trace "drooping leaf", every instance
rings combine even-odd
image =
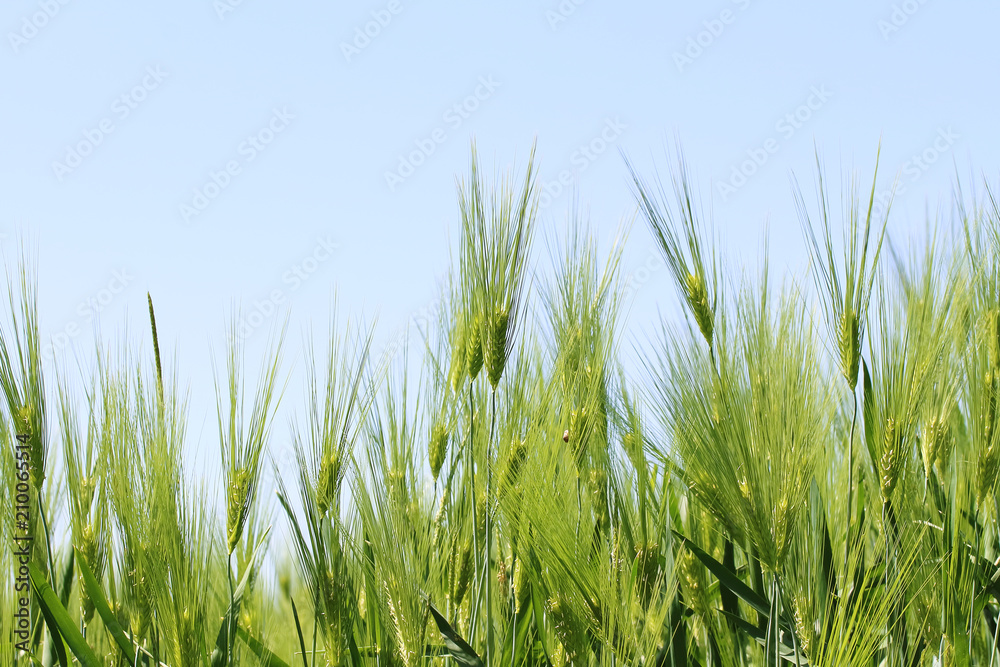
[[[102,667],[102,662],[87,643],[77,626],[46,580],[43,572],[33,563],[28,563],[29,575],[32,586],[38,598],[40,606],[57,644],[64,640],[76,658],[83,667]],[[66,658],[64,650],[61,658],[64,662]]]
[[[444,639],[445,644],[455,661],[468,667],[484,667],[484,664],[476,652],[454,629],[439,611],[428,601],[429,610]]]
[[[675,530],[674,533],[703,565],[718,578],[721,585],[728,588],[741,599],[761,614],[770,615],[770,602],[752,589],[735,574],[718,561],[704,551],[688,538]]]
[[[77,562],[84,581],[84,585],[91,600],[105,627],[121,651],[128,664],[136,664],[135,653],[132,643],[126,635],[117,618],[113,612],[99,583],[82,554],[78,553]]]
[[[266,647],[260,640],[252,635],[245,629],[241,627],[237,627],[236,632],[255,656],[263,667],[289,667],[289,665]]]

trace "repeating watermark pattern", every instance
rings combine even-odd
[[[370,13],[372,20],[368,21],[362,26],[355,27],[353,38],[349,41],[341,41],[339,47],[346,61],[350,63],[352,59],[359,55],[391,24],[395,16],[401,14],[404,8],[400,0],[390,0],[384,7]]]
[[[117,123],[123,122],[148,99],[150,93],[158,88],[169,75],[159,66],[148,66],[141,80],[126,92],[115,98],[109,107],[113,116],[102,118],[94,127],[83,130],[83,138],[73,144],[66,146],[65,153],[61,160],[54,160],[52,164],[53,172],[60,182],[68,175],[81,166],[86,158],[91,155],[118,127]]]
[[[569,19],[577,10],[577,8],[584,4],[588,0],[561,0],[556,8],[547,10],[545,15],[550,28],[555,32],[561,24],[566,23]]]
[[[246,137],[236,148],[237,157],[230,159],[217,171],[211,170],[207,181],[194,189],[192,199],[181,203],[178,210],[184,223],[188,223],[207,209],[211,203],[232,184],[234,178],[241,174],[245,165],[252,163],[276,138],[288,128],[295,116],[286,107],[273,109],[271,118],[256,132]]]
[[[19,28],[15,31],[8,31],[8,39],[14,53],[18,54],[20,50],[38,35],[61,11],[62,7],[67,5],[71,0],[39,0],[38,6],[39,10],[23,17]]]
[[[42,347],[42,354],[45,359],[52,361],[55,357],[56,353],[66,349],[74,338],[78,337],[84,330],[86,326],[93,322],[107,307],[136,280],[126,267],[112,272],[112,276],[105,286],[79,303],[75,311],[77,317],[69,322],[51,337],[50,342]]]
[[[242,4],[244,0],[214,0],[213,4],[213,8],[217,15],[220,21],[224,21],[227,15],[235,11]]]
[[[441,297],[437,297],[425,305],[411,312],[406,318],[404,324],[397,329],[383,351],[383,358],[387,361],[392,360],[407,340],[408,329],[411,324],[419,331],[425,334],[430,331],[437,321],[445,302]]]
[[[961,136],[953,130],[952,126],[938,128],[934,140],[923,150],[914,154],[901,165],[894,187],[884,187],[876,193],[872,207],[873,216],[877,219],[883,216],[892,198],[906,193],[908,184],[916,183],[945,153],[949,152]]]
[[[273,288],[264,298],[254,301],[249,312],[241,316],[234,333],[237,339],[246,340],[276,315],[281,305],[287,302],[289,296],[301,288],[324,265],[331,259],[340,246],[330,235],[318,238],[316,244],[304,258],[292,264],[281,276],[282,287]]]
[[[457,130],[479,109],[483,102],[491,98],[502,84],[490,76],[479,76],[478,83],[473,92],[444,111],[442,118],[443,125],[437,127],[425,136],[414,141],[415,148],[404,154],[399,154],[396,169],[384,171],[384,177],[387,185],[392,193],[435,153],[438,146],[448,140],[447,128]]]
[[[656,248],[652,248],[645,259],[641,262],[639,266],[630,272],[625,279],[624,284],[624,294],[627,299],[634,297],[641,287],[650,281],[654,275],[665,266],[663,259],[660,253]]]
[[[31,494],[29,464],[30,458],[29,437],[24,434],[17,434],[14,450],[16,478],[14,498],[14,518],[15,522],[13,558],[15,559],[14,596],[15,601],[12,627],[15,650],[28,653],[31,634],[31,616],[30,612],[31,592],[28,566],[31,560],[33,542],[31,512]]]
[[[683,73],[686,67],[690,66],[698,59],[723,35],[727,28],[737,21],[739,14],[729,7],[720,11],[716,17],[703,21],[701,30],[688,36],[684,48],[673,52],[673,59],[679,73]],[[741,12],[746,10],[752,5],[752,0],[731,0]]]
[[[613,118],[607,118],[602,129],[594,138],[577,148],[570,157],[572,168],[560,171],[555,179],[542,182],[539,198],[539,209],[547,209],[573,183],[575,179],[603,154],[618,140],[628,126],[617,116]]]
[[[886,42],[890,41],[890,37],[901,30],[910,20],[930,0],[905,0],[901,3],[892,5],[892,10],[888,18],[881,19],[877,22],[877,26],[883,38]]]
[[[810,92],[803,103],[790,112],[786,113],[775,122],[774,127],[777,136],[772,136],[764,140],[761,145],[746,150],[747,158],[732,167],[728,179],[717,182],[717,191],[723,202],[728,201],[729,197],[745,186],[749,179],[761,169],[780,149],[783,143],[789,140],[812,118],[814,114],[825,106],[833,94],[825,85],[810,87]]]

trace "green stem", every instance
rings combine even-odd
[[[232,552],[230,552],[227,561],[227,570],[230,598],[229,613],[227,614],[229,618],[227,632],[227,664],[231,666],[233,658],[232,654],[234,647],[234,632],[233,628],[234,604],[235,596],[232,569]]]
[[[491,424],[486,453],[486,534],[484,559],[486,594],[487,643],[486,648],[486,666],[490,667],[493,650],[492,594],[491,559],[492,541],[491,500],[490,496],[491,490],[491,475],[490,454],[494,435],[496,419],[496,390],[494,389],[491,398]]]
[[[853,495],[853,451],[854,439],[858,410],[858,403],[856,390],[852,389],[852,395],[854,407],[849,439],[848,458],[847,512],[845,550],[844,572],[846,577],[847,566],[850,557],[851,541],[851,529],[854,516],[852,511]],[[847,584],[845,580],[845,590]]]
[[[467,472],[469,479],[468,487],[471,491],[472,500],[474,572],[475,573],[473,583],[475,604],[471,604],[470,617],[470,642],[475,643],[481,586],[480,557],[478,542],[478,506],[475,481],[474,418],[475,414],[473,382],[470,378],[469,391],[469,434]]]
[[[49,527],[46,519],[41,491],[40,489],[38,492],[38,500],[39,514],[42,522],[45,535],[47,556],[49,569],[49,578],[54,587],[56,583],[55,578],[54,560],[53,562]]]

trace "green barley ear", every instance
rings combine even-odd
[[[460,606],[468,590],[472,575],[473,566],[472,557],[472,545],[466,542],[461,549],[456,554],[456,561],[451,565],[456,572],[455,581],[455,587],[452,593],[454,603],[456,607]]]
[[[470,179],[459,184],[459,196],[462,219],[461,290],[467,313],[475,313],[468,336],[470,343],[468,347],[469,375],[473,379],[484,363],[490,384],[495,392],[515,344],[515,333],[524,307],[528,258],[538,205],[538,191],[534,164],[535,146],[530,152],[525,179],[516,187],[511,174],[506,175],[495,189],[488,192],[481,178],[474,143]]]
[[[815,221],[809,211],[797,182],[792,181],[799,219],[811,254],[811,267],[828,325],[837,348],[839,370],[851,389],[855,389],[858,381],[862,344],[874,280],[885,233],[891,199],[875,220],[875,190],[879,158],[878,153],[870,190],[865,196],[867,207],[861,197],[858,180],[852,179],[845,197],[844,210],[848,222],[844,227],[842,258],[838,261],[832,227],[830,206],[820,156],[816,153],[819,220]]]
[[[477,315],[472,321],[468,331],[466,357],[468,365],[467,370],[468,375],[471,380],[475,380],[484,364],[484,357],[482,341],[481,318]]]
[[[284,327],[272,343],[268,358],[260,373],[250,412],[246,413],[244,406],[245,391],[243,376],[244,370],[243,345],[238,336],[238,315],[234,315],[229,332],[225,391],[217,379],[216,385],[218,422],[226,489],[227,522],[226,526],[228,555],[232,556],[243,536],[248,520],[255,507],[265,447],[269,438],[271,423],[280,400],[281,388],[277,385],[284,331]]]
[[[320,515],[325,516],[330,509],[335,505],[336,497],[339,491],[339,486],[343,473],[340,453],[337,449],[322,458],[318,472],[316,486],[316,504]]]
[[[706,340],[711,344],[713,339],[714,327],[714,317],[702,276],[689,273],[685,281],[688,300],[699,328]]]
[[[30,403],[26,403],[19,408],[16,419],[17,436],[18,440],[29,444],[29,457],[28,462],[30,479],[36,491],[40,490],[45,477],[44,470],[45,455],[44,450],[34,428],[35,417],[34,410]]]
[[[500,307],[494,312],[489,329],[488,348],[489,353],[488,378],[494,390],[498,385],[506,363],[509,325],[509,313],[505,307]]]
[[[624,159],[632,178],[633,193],[643,216],[649,225],[673,278],[680,296],[711,350],[713,345],[719,282],[718,269],[714,253],[705,256],[701,215],[696,204],[688,170],[682,153],[678,147],[676,165],[671,173],[672,196],[668,196],[660,182],[654,189],[639,175],[629,159]]]
[[[601,468],[595,468],[590,471],[588,479],[588,487],[591,493],[592,502],[594,515],[597,525],[601,527],[605,527],[608,517],[608,486],[607,473]]]
[[[0,383],[10,418],[17,430],[15,435],[20,443],[27,446],[29,456],[28,463],[30,482],[36,491],[40,490],[45,479],[45,464],[47,448],[47,434],[45,422],[45,392],[42,374],[35,278],[27,267],[27,259],[22,257],[19,267],[19,294],[15,297],[15,289],[12,281],[8,277],[8,300],[13,328],[13,333],[0,329]]]
[[[467,336],[467,329],[464,325],[460,317],[455,317],[456,321],[451,334],[451,342],[452,354],[451,365],[449,375],[449,383],[453,391],[458,391],[462,384],[467,374],[467,349],[468,345]]]
[[[880,487],[884,498],[890,498],[892,492],[895,488],[900,474],[903,461],[903,454],[901,450],[902,436],[897,430],[896,420],[891,416],[886,419],[883,430],[883,443],[882,455],[879,461]]]
[[[159,409],[163,412],[164,406],[164,400],[162,374],[161,359],[154,311],[153,304],[150,293],[147,292],[148,307],[151,327],[157,377],[157,393]]]
[[[527,458],[528,449],[526,440],[522,439],[514,438],[510,448],[500,481],[500,490],[499,494],[502,498],[513,488],[517,485],[520,476]]]
[[[446,458],[449,439],[450,435],[446,424],[442,423],[437,423],[432,429],[430,442],[428,447],[429,463],[434,480],[437,481],[441,469]]]
[[[569,600],[564,593],[558,593],[547,601],[546,610],[552,620],[555,633],[565,651],[567,664],[572,665],[585,664],[589,653],[586,626],[578,613],[573,609]]]
[[[587,407],[583,407],[578,410],[574,410],[570,412],[569,426],[563,439],[570,444],[576,465],[578,473],[583,471],[588,452],[588,444],[592,429],[592,421],[589,416]]]
[[[530,585],[530,581],[524,560],[519,558],[516,562],[514,567],[513,582],[513,593],[517,611],[524,609],[530,602],[530,596],[531,592]]]

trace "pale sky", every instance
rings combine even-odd
[[[4,92],[0,115],[0,244],[11,272],[20,235],[37,254],[42,332],[55,359],[72,375],[75,354],[91,359],[96,322],[107,336],[124,333],[147,342],[146,291],[153,293],[164,354],[177,355],[181,380],[191,388],[190,446],[210,461],[217,453],[210,347],[220,350],[234,303],[243,303],[251,362],[257,359],[271,325],[289,313],[288,368],[292,371],[288,407],[301,415],[302,333],[311,325],[323,332],[335,290],[343,315],[377,317],[380,345],[414,318],[432,311],[459,223],[455,179],[467,170],[473,136],[488,171],[524,162],[534,139],[543,186],[538,239],[559,235],[576,192],[604,249],[635,212],[621,151],[649,176],[655,163],[665,171],[664,149],[679,138],[732,266],[756,259],[767,226],[775,265],[801,272],[805,259],[788,179],[794,171],[812,195],[815,147],[821,151],[837,197],[841,173],[855,165],[867,182],[882,140],[880,197],[898,174],[901,185],[890,229],[899,238],[921,233],[926,222],[947,207],[956,170],[967,183],[997,182],[1000,135],[996,130],[999,6],[983,0],[957,3],[928,0],[804,3],[719,0],[708,3],[578,0],[439,3],[396,0],[350,3],[184,0],[162,3],[8,0],[0,10],[0,80]],[[654,328],[658,314],[676,315],[676,296],[639,220],[628,239],[624,266],[635,296],[622,339],[627,350]],[[275,452],[287,451],[289,410],[275,424]],[[548,262],[543,242],[537,259]]]

